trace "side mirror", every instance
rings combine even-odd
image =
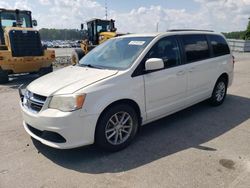
[[[151,58],[147,60],[145,64],[145,69],[146,71],[150,71],[159,70],[164,68],[164,63],[162,59],[158,58]]]
[[[38,25],[37,20],[32,20],[32,25],[35,27]]]
[[[81,26],[81,30],[85,29],[84,28],[84,24],[82,22]]]

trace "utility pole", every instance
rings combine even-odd
[[[108,18],[108,13],[107,0],[105,0],[105,13],[106,21]]]
[[[159,30],[159,22],[157,22],[156,27],[156,32],[160,31]]]

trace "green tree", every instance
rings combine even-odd
[[[249,24],[248,22],[247,30],[246,30],[244,39],[246,40],[250,40],[250,17],[249,20]]]
[[[245,31],[236,31],[236,32],[222,33],[224,34],[226,38],[231,39],[244,39],[245,33]]]
[[[83,38],[83,34],[82,31],[75,29],[49,29],[43,28],[39,30],[41,37],[42,40],[81,40]]]

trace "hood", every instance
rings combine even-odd
[[[47,96],[53,95],[56,94],[68,94],[73,93],[78,90],[104,79],[116,74],[119,71],[115,70],[110,70],[98,69],[90,68],[75,66],[70,66],[68,67],[67,67],[51,73],[40,78],[39,78],[28,85],[27,89],[32,92],[40,95]]]

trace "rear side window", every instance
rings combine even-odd
[[[181,37],[183,38],[182,39],[184,47],[184,51],[186,55],[186,59],[187,63],[189,63],[205,59],[209,58],[210,56],[209,48],[207,40],[205,35],[185,35]]]
[[[222,56],[228,54],[230,54],[230,50],[228,45],[226,41],[223,37],[216,35],[209,35],[208,37],[210,41],[212,48],[214,56]]]

